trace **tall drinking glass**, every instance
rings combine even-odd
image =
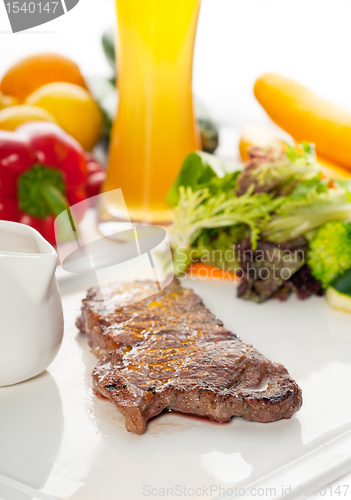
[[[113,126],[110,146],[107,179],[104,186],[104,192],[121,188],[132,220],[160,224],[170,222],[170,215],[165,199],[168,190],[179,172],[182,163],[187,154],[199,148],[199,139],[195,124],[192,97],[192,62],[196,29],[201,0],[116,0],[119,42],[118,46],[118,86],[120,99],[117,117]],[[112,202],[110,206],[105,207],[108,213],[118,218],[118,206]]]

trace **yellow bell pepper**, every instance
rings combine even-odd
[[[273,121],[297,141],[309,141],[315,144],[317,154],[332,162],[351,169],[351,112],[315,94],[310,90],[290,79],[276,73],[267,73],[257,79],[254,88],[254,94],[259,102]]]

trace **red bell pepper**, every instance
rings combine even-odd
[[[97,161],[90,153],[86,153],[85,156],[87,163],[88,178],[86,186],[86,193],[88,198],[94,197],[100,193],[101,187],[106,178],[106,171]]]
[[[55,244],[54,227],[54,220],[62,211],[86,198],[85,188],[88,178],[87,163],[83,149],[75,140],[55,124],[40,122],[30,122],[21,126],[14,132],[0,131],[0,219],[21,222],[34,227],[51,243]]]

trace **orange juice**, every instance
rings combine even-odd
[[[104,191],[121,188],[132,220],[154,223],[170,222],[170,215],[165,199],[167,193],[178,173],[187,154],[199,148],[199,140],[195,125],[192,98],[192,64],[195,35],[201,0],[116,0],[119,39],[118,48],[118,86],[120,99],[117,117],[113,127],[110,146],[107,181],[104,186]],[[115,214],[119,207],[106,207],[108,212]]]

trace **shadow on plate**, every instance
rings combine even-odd
[[[58,388],[54,379],[46,370],[40,375],[21,384],[0,388],[0,436],[1,450],[6,450],[6,453],[0,452],[0,474],[40,490],[44,486],[49,476],[59,450],[63,431],[63,424],[62,405]]]

